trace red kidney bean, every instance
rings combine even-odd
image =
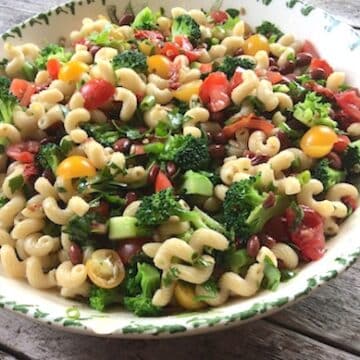
[[[262,244],[267,247],[271,249],[276,243],[276,240],[272,237],[268,235],[264,235],[261,240]]]
[[[213,141],[213,136],[211,132],[206,132],[206,136],[207,136],[208,143],[212,143]]]
[[[56,137],[52,136],[48,136],[40,140],[40,144],[43,145],[50,143],[52,143],[56,142]]]
[[[329,165],[333,168],[339,170],[342,168],[342,161],[340,157],[337,153],[333,152],[330,152],[326,157],[329,161]]]
[[[171,177],[176,173],[177,169],[177,168],[174,162],[170,161],[168,161],[166,165],[166,169],[167,175]]]
[[[74,265],[82,264],[83,258],[83,252],[82,250],[77,244],[73,243],[70,247],[69,249],[69,253],[68,253],[71,263]]]
[[[312,55],[308,53],[298,53],[296,59],[296,66],[300,67],[309,66],[312,60]]]
[[[294,61],[289,61],[282,66],[280,66],[279,70],[282,75],[286,75],[292,73],[295,69],[295,65]]]
[[[219,122],[217,123],[223,124],[226,118],[226,114],[225,111],[222,111],[218,112],[211,112],[210,115],[210,121]]]
[[[250,237],[251,238],[247,241],[247,245],[246,249],[249,256],[253,258],[256,258],[260,248],[260,241],[258,237],[259,236],[254,235]]]
[[[135,17],[134,16],[132,13],[124,13],[120,19],[119,20],[119,24],[120,26],[129,25],[133,22]]]
[[[310,75],[313,80],[319,80],[326,79],[326,74],[324,70],[320,68],[315,68],[310,71]]]
[[[278,264],[278,268],[281,269],[286,269],[285,263],[280,259],[277,259]]]
[[[125,153],[128,153],[130,149],[131,145],[131,141],[129,139],[125,138],[120,138],[122,139],[117,140],[113,146],[113,148],[116,152],[117,151]]]
[[[221,132],[219,132],[215,135],[213,137],[213,141],[217,144],[223,144],[223,145],[227,144],[228,140],[226,136],[225,136],[223,132],[219,131]]]
[[[284,132],[280,131],[279,131],[276,136],[277,136],[280,142],[281,146],[281,150],[288,148],[292,146],[291,142],[289,138]]]
[[[93,46],[90,46],[89,50],[90,54],[94,57],[96,54],[101,48],[102,47],[95,45],[91,45]]]
[[[279,67],[275,65],[271,65],[268,69],[269,71],[278,72],[279,72]]]
[[[270,68],[272,66],[277,66],[277,62],[276,59],[275,59],[272,57],[270,57],[269,60],[269,64]]]
[[[129,205],[133,202],[137,200],[138,198],[136,193],[134,192],[128,192],[125,196],[125,202],[126,200],[125,207]]]
[[[156,178],[160,170],[160,169],[159,165],[155,164],[150,168],[148,175],[147,180],[149,184],[151,184],[155,183]]]
[[[54,184],[56,179],[51,169],[45,169],[42,174],[41,176],[46,178],[51,184]]]
[[[222,159],[224,158],[226,154],[225,150],[225,146],[223,145],[217,144],[213,144],[209,146],[209,152],[211,157],[215,159]]]
[[[242,48],[238,48],[235,53],[234,56],[239,56],[244,55],[244,50]]]
[[[270,208],[274,206],[275,204],[275,197],[274,193],[270,191],[268,195],[263,204],[263,207],[266,208]]]

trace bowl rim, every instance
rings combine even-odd
[[[255,302],[249,309],[238,312],[233,311],[229,314],[218,315],[215,308],[205,312],[182,313],[178,315],[170,315],[169,319],[174,323],[156,326],[150,323],[155,318],[138,318],[138,322],[132,319],[127,322],[126,326],[122,326],[108,333],[97,332],[87,324],[88,318],[77,318],[68,316],[60,317],[53,316],[37,305],[25,305],[10,298],[0,290],[0,307],[47,325],[71,332],[95,336],[130,338],[148,338],[152,339],[162,337],[186,336],[224,329],[248,322],[256,318],[260,319],[291,305],[309,295],[312,291],[336,277],[342,272],[348,269],[360,256],[360,246],[354,246],[352,250],[334,259],[332,270],[328,270],[326,274],[308,277],[302,282],[303,286],[298,286],[298,291],[290,294],[286,297],[280,296],[274,293],[270,302]],[[81,5],[87,6],[101,1],[101,5],[106,6],[106,0],[73,0],[75,1],[66,1],[44,12],[36,14],[8,29],[0,35],[4,42],[8,39],[22,38],[22,30],[29,26],[36,26],[49,25],[50,21],[47,16],[70,10],[69,16],[75,15],[74,8]],[[341,18],[313,5],[301,0],[280,0],[289,3],[293,3],[291,7],[302,6],[302,10],[309,11],[307,15],[314,10],[324,16],[328,16],[336,20],[350,31],[357,37],[360,45],[360,32],[358,32]],[[187,325],[176,323],[176,319],[188,316]],[[268,0],[261,0],[265,6]],[[360,216],[360,208],[356,211]],[[208,317],[201,317],[207,313]]]

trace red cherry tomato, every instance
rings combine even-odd
[[[339,135],[338,138],[337,142],[334,144],[333,149],[335,152],[339,153],[343,153],[347,148],[351,141],[350,140],[348,136],[344,135]]]
[[[230,87],[232,91],[234,89],[243,82],[242,71],[243,73],[243,71],[239,66],[234,73],[230,81]]]
[[[49,74],[52,79],[57,79],[61,67],[61,63],[57,59],[53,58],[54,59],[49,59],[47,63],[47,70]]]
[[[211,72],[212,70],[212,63],[205,63],[201,64],[199,69],[202,74],[206,74]]]
[[[35,94],[36,88],[34,84],[22,79],[13,79],[10,86],[10,91],[13,95],[17,97],[21,106],[27,107],[30,103],[32,95]]]
[[[280,83],[283,79],[283,77],[280,72],[272,71],[267,71],[266,74],[266,78],[274,85]]]
[[[310,81],[306,83],[305,82],[304,87],[307,89],[313,91],[322,96],[326,98],[331,101],[335,100],[335,95],[333,91],[321,85],[320,85],[314,81]]]
[[[318,58],[319,58],[320,55],[315,47],[310,41],[306,40],[304,43],[302,48],[300,52],[310,53],[313,57]]]
[[[224,109],[230,105],[230,97],[231,89],[230,84],[225,74],[221,72],[214,72],[209,75],[204,81],[200,89],[200,98],[203,103],[208,106],[209,110],[212,112],[218,112]]]
[[[290,235],[289,233],[287,219],[283,216],[278,216],[269,220],[265,225],[262,232],[264,235],[268,235],[274,239],[278,242],[288,242],[290,239]]]
[[[190,62],[196,61],[200,56],[200,54],[198,50],[194,50],[193,46],[189,39],[185,36],[181,36],[177,35],[179,36],[175,36],[173,40],[176,45],[180,48],[182,53],[188,58]]]
[[[112,84],[105,80],[101,79],[92,79],[83,86],[80,91],[85,101],[84,105],[86,109],[92,110],[98,108],[103,105],[111,99],[115,92],[115,88]]]
[[[320,259],[323,255],[325,251],[325,241],[323,219],[316,211],[304,205],[300,205],[303,211],[304,216],[300,224],[295,229],[291,230],[295,220],[295,215],[292,209],[287,209],[286,216],[290,230],[291,241],[299,248],[300,252],[306,261],[307,260],[312,261]]]
[[[159,192],[163,190],[165,190],[169,188],[172,188],[172,184],[165,173],[161,171],[159,171],[155,181],[155,192]]]
[[[39,171],[35,164],[33,163],[26,163],[24,167],[23,174],[25,178],[26,182],[27,181],[31,178],[39,175]]]
[[[142,248],[143,245],[148,242],[151,241],[151,238],[134,238],[126,240],[121,240],[121,242],[118,247],[117,252],[119,255],[121,259],[124,264],[129,264],[133,256],[134,256],[141,252]]]
[[[35,154],[39,151],[40,146],[39,142],[33,141],[28,141],[20,143],[11,145],[7,147],[6,152],[7,156],[13,160],[20,161],[18,162],[25,163],[33,163],[34,161]]]
[[[310,69],[321,69],[325,71],[327,78],[332,72],[333,74],[333,69],[328,63],[326,60],[318,58],[313,58],[310,65]]]
[[[160,51],[161,55],[163,55],[172,60],[180,54],[180,50],[178,46],[175,44],[170,42],[166,42]]]
[[[227,21],[229,16],[228,15],[225,11],[217,10],[210,12],[211,19],[212,18],[216,24],[221,24]]]
[[[350,196],[346,196],[342,198],[341,197],[341,201],[347,206],[347,208],[351,210],[352,212],[356,210],[358,206],[358,201],[357,199]]]
[[[164,39],[164,37],[162,33],[158,31],[148,30],[136,30],[134,35],[137,40],[143,40],[147,39],[151,41],[159,40],[163,41]]]
[[[337,102],[340,107],[350,118],[352,122],[360,122],[360,98],[357,94],[355,90],[347,90],[347,91],[340,93],[336,94],[335,97]]]

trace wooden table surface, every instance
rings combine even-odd
[[[297,304],[270,317],[221,332],[186,338],[144,341],[104,339],[70,334],[44,326],[4,310],[0,310],[0,360],[27,359],[61,360],[66,359],[78,360],[85,359],[182,359],[284,359],[288,360],[303,359],[309,360],[322,359],[360,359],[360,282],[359,278],[360,262],[358,261],[345,273]],[[11,25],[19,22],[28,17],[49,7],[63,2],[63,0],[0,0],[0,33]],[[360,28],[360,0],[313,0],[307,1],[322,7],[340,16],[354,26]]]

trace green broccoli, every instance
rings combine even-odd
[[[39,55],[38,56],[35,60],[35,64],[38,69],[45,69],[48,61],[49,59],[54,58],[58,59],[60,62],[64,62],[65,63],[69,61],[72,55],[70,52],[66,52],[64,48],[63,47],[56,44],[49,44],[41,50]]]
[[[48,143],[41,146],[36,156],[37,163],[44,169],[49,169],[49,167],[56,176],[56,170],[61,161],[65,158],[62,152],[60,147],[56,144],[52,143]]]
[[[189,39],[191,43],[195,44],[200,40],[201,36],[200,26],[197,23],[190,15],[184,14],[179,16],[178,16],[174,19],[171,32],[172,34],[172,38],[179,35],[181,36],[185,36]]]
[[[322,159],[322,160],[318,162],[312,170],[311,172],[313,178],[318,179],[322,183],[324,187],[324,191],[326,191],[333,186],[338,183],[343,181],[345,179],[346,175],[345,171],[337,170],[330,167],[330,164],[328,159]]]
[[[280,270],[276,267],[268,256],[265,257],[264,266],[264,276],[263,280],[261,284],[261,287],[268,290],[275,291],[278,287],[280,283],[281,279],[281,274]]]
[[[92,285],[90,290],[89,299],[89,303],[90,307],[101,312],[111,305],[118,303],[120,303],[121,298],[119,292],[119,288],[107,289],[101,288],[94,285]]]
[[[146,263],[137,263],[137,269],[130,267],[125,278],[125,287],[124,306],[138,316],[155,316],[159,314],[162,309],[152,304],[152,298],[155,292],[160,286],[160,272],[153,266]]]
[[[10,85],[10,81],[8,78],[0,76],[0,123],[12,123],[12,117],[14,110],[15,107],[18,103],[17,98],[10,93],[9,90]]]
[[[183,221],[189,221],[195,229],[202,228],[209,228],[224,234],[226,231],[222,225],[203,212],[199,209],[195,208],[192,210],[187,210],[182,207],[173,194],[172,189],[167,189],[149,196],[145,196],[142,200],[141,204],[135,215],[138,221],[138,226],[142,227],[153,226],[157,226],[167,221],[172,216],[178,216]]]
[[[227,10],[226,8],[226,13],[232,18],[238,18],[240,14],[240,11],[238,9],[232,8],[228,8]]]
[[[85,130],[88,135],[93,138],[102,145],[108,147],[108,146],[112,146],[120,137],[119,133],[118,132],[110,123],[96,124],[88,123],[86,123],[82,125],[82,129]]]
[[[165,143],[164,152],[160,156],[160,160],[169,160],[174,161],[177,166],[183,171],[190,170],[194,170],[194,171],[206,169],[210,161],[210,156],[207,144],[207,140],[204,138],[196,138],[190,135],[185,136],[181,135],[177,135],[170,137],[166,144]]]
[[[120,40],[112,37],[111,32],[112,27],[110,25],[105,27],[103,31],[99,32],[94,32],[88,36],[88,40],[93,44],[102,47],[111,47],[116,49],[120,51],[124,51],[130,48],[130,44],[123,40]]]
[[[315,92],[309,92],[306,96],[304,102],[301,102],[295,105],[294,110],[294,117],[299,121],[305,125],[309,127],[320,125],[324,125],[335,129],[337,125],[336,121],[332,120],[329,115],[331,108],[331,104],[322,101],[322,97],[317,95]]]
[[[157,25],[156,22],[157,18],[156,16],[149,7],[146,7],[140,11],[136,16],[132,24],[133,29],[151,30],[156,29]]]
[[[283,32],[278,29],[274,24],[268,21],[264,21],[260,26],[256,27],[256,32],[261,34],[272,40],[274,42],[278,40],[282,35],[283,37]]]
[[[216,70],[219,71],[224,72],[227,76],[229,80],[233,75],[238,67],[240,67],[244,69],[254,69],[256,65],[254,61],[248,58],[242,57],[234,57],[226,56],[223,61],[217,68]]]
[[[360,173],[360,140],[357,140],[351,143],[350,143],[347,149],[344,154],[343,159],[343,164],[345,168],[349,173],[358,174]]]
[[[130,68],[139,73],[145,73],[147,70],[147,59],[145,55],[143,53],[136,50],[127,50],[115,56],[112,60],[112,65],[115,71],[116,70],[122,68]]]
[[[35,65],[30,62],[26,61],[22,68],[22,72],[26,80],[33,82],[35,78],[37,73],[37,69]]]
[[[223,206],[224,210],[224,221],[228,230],[234,231],[236,235],[244,239],[246,239],[252,235],[260,232],[267,221],[274,217],[283,213],[289,204],[287,196],[275,195],[274,204],[269,207],[264,207],[264,201],[268,198],[269,194],[259,190],[257,185],[259,178],[254,176],[232,184],[227,192]]]

